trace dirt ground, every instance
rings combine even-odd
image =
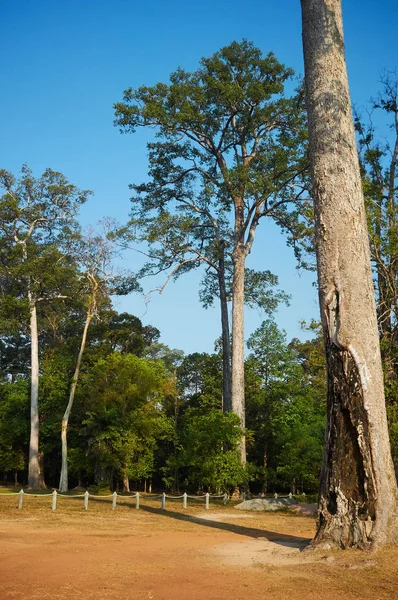
[[[260,599],[269,600],[377,600],[398,598],[398,548],[386,548],[372,555],[358,551],[330,552],[302,552],[313,534],[315,522],[312,517],[283,513],[243,513],[232,508],[211,504],[209,512],[199,505],[183,510],[181,501],[168,501],[165,512],[159,509],[159,501],[142,500],[140,510],[136,510],[132,501],[122,500],[113,512],[109,500],[90,500],[88,512],[83,510],[81,499],[58,499],[57,512],[51,512],[51,498],[25,498],[23,510],[17,510],[15,497],[0,497],[0,600],[88,599],[105,600],[200,600]]]

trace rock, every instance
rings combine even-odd
[[[240,510],[255,511],[273,511],[284,510],[297,505],[296,500],[289,498],[256,498],[249,500],[245,501],[239,504],[235,508]]]

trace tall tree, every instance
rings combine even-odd
[[[317,532],[313,543],[329,547],[374,546],[396,541],[397,529],[397,489],[389,445],[380,352],[366,219],[345,60],[341,0],[301,0],[302,12],[306,94],[309,128],[309,139],[315,218],[320,307],[326,348],[328,381],[326,442],[321,476]]]
[[[137,195],[133,199],[133,224],[147,224],[149,230],[168,219],[181,217],[185,225],[180,236],[202,240],[188,260],[198,262],[197,250],[208,259],[214,260],[220,253],[221,244],[225,245],[233,263],[232,298],[232,409],[240,418],[243,429],[245,419],[244,386],[244,308],[245,262],[252,248],[258,224],[265,217],[271,217],[284,228],[291,230],[297,223],[297,211],[288,207],[299,199],[303,191],[295,185],[306,164],[304,157],[305,130],[303,126],[302,93],[288,99],[284,94],[284,86],[294,73],[276,60],[272,53],[265,56],[249,42],[243,41],[223,48],[209,58],[203,58],[199,69],[191,74],[181,69],[170,75],[170,84],[159,83],[155,86],[125,90],[123,102],[115,105],[116,122],[123,132],[134,132],[141,127],[157,129],[157,140],[149,145],[150,177],[148,183],[132,186]],[[242,461],[245,462],[245,446],[242,442]],[[196,237],[195,230],[202,232]]]
[[[19,295],[27,300],[28,305],[31,354],[31,424],[28,484],[29,488],[38,488],[43,485],[40,476],[39,453],[39,414],[38,403],[39,381],[39,335],[37,316],[37,308],[40,303],[53,301],[66,296],[62,289],[65,275],[62,271],[69,260],[66,252],[62,252],[62,244],[64,239],[76,225],[75,219],[79,206],[86,201],[89,192],[80,190],[69,183],[65,177],[60,173],[47,169],[40,178],[35,179],[28,167],[24,164],[20,179],[16,180],[12,174],[4,170],[0,170],[0,184],[4,192],[0,206],[0,215],[2,240],[13,260],[6,269],[8,278],[18,282],[20,289]]]

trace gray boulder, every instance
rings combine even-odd
[[[255,511],[275,511],[288,509],[293,506],[297,506],[297,502],[292,498],[254,498],[256,499],[247,500],[239,504],[235,508],[240,510]]]

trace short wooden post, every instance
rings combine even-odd
[[[117,492],[115,491],[112,496],[113,496],[112,501],[112,510],[115,510],[116,506],[117,498]]]
[[[84,494],[84,509],[87,510],[88,508],[89,493],[87,490]]]
[[[163,492],[162,497],[161,507],[164,511],[165,508],[166,502],[166,494],[164,493]]]
[[[224,493],[224,495],[223,502],[225,506],[227,503],[228,497],[227,493]]]
[[[139,492],[137,492],[136,495],[136,509],[139,509],[140,497]]]
[[[210,494],[208,493],[206,493],[205,502],[205,509],[208,510],[209,508],[209,502]]]
[[[186,509],[187,507],[187,495],[186,491],[183,495],[183,508]]]
[[[52,494],[52,510],[54,511],[56,510],[57,500],[57,492],[55,489]]]
[[[24,493],[22,488],[18,494],[19,498],[18,499],[18,509],[22,509],[23,505],[23,497]]]

